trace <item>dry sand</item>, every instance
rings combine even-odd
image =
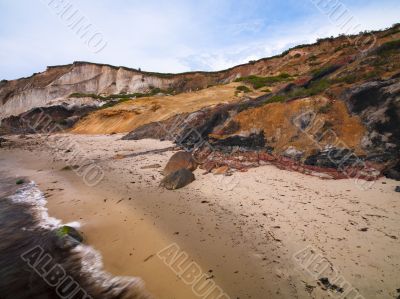
[[[27,176],[36,181],[47,196],[50,215],[61,219],[65,222],[80,221],[87,242],[102,253],[106,270],[117,275],[132,275],[142,277],[149,291],[159,298],[199,298],[154,254],[175,241],[231,298],[328,298],[330,294],[339,298],[342,294],[325,288],[317,283],[319,277],[328,277],[332,281],[337,273],[365,298],[394,298],[398,297],[400,252],[400,195],[394,191],[397,182],[381,178],[366,191],[360,190],[353,180],[325,180],[279,169],[269,165],[252,169],[245,173],[235,173],[230,177],[205,174],[199,169],[195,171],[196,181],[181,190],[169,191],[158,188],[161,168],[141,168],[153,164],[165,165],[173,151],[141,155],[129,155],[155,149],[169,148],[171,143],[151,140],[131,141],[119,140],[123,135],[89,136],[58,134],[48,138],[36,136],[29,139],[14,138],[16,145],[0,151],[0,167],[14,175]],[[94,187],[88,187],[73,170],[62,170],[67,160],[75,153],[97,163],[105,173],[103,180]],[[302,267],[303,263],[292,256],[305,248],[310,248],[323,259],[321,265],[329,265],[323,273],[317,265],[310,265],[315,271],[305,271]],[[74,150],[67,153],[64,141],[68,139],[75,145]]]
[[[206,107],[213,106],[224,103],[236,102],[246,97],[255,98],[264,94],[266,92],[254,91],[244,94],[235,95],[237,86],[244,85],[241,83],[230,83],[223,85],[215,86],[197,91],[181,93],[176,95],[144,97],[125,101],[114,106],[105,109],[101,109],[87,116],[77,123],[72,130],[74,133],[83,134],[105,134],[129,132],[139,127],[139,126],[153,122],[165,120],[177,114],[194,112]]]

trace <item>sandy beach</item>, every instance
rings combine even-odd
[[[115,275],[137,276],[143,279],[148,290],[157,298],[177,299],[200,298],[192,292],[192,285],[186,284],[156,254],[175,242],[202,270],[207,280],[213,281],[231,298],[315,298],[342,297],[349,289],[349,298],[397,298],[400,285],[398,279],[400,260],[400,206],[399,195],[393,191],[399,183],[382,177],[366,190],[359,189],[360,183],[353,180],[327,180],[279,169],[271,165],[265,165],[228,176],[205,174],[200,168],[195,171],[196,181],[180,190],[170,191],[160,188],[161,170],[175,150],[172,143],[152,140],[129,141],[121,140],[122,134],[89,136],[85,135],[56,134],[49,137],[43,135],[21,138],[13,136],[11,145],[0,149],[0,169],[13,176],[24,176],[35,181],[46,195],[50,215],[66,222],[79,221],[86,242],[102,253],[105,269]],[[94,186],[88,186],[68,163],[73,155],[79,155],[82,161],[93,161],[104,173],[103,179]],[[329,287],[320,281],[320,277],[343,282],[342,290]],[[305,256],[306,252],[314,254],[320,263],[309,264]],[[80,151],[70,151],[64,145],[72,143]]]

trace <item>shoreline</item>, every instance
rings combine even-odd
[[[329,295],[318,284],[315,278],[303,272],[293,259],[294,254],[310,245],[322,253],[346,279],[366,297],[396,295],[396,266],[400,262],[398,232],[393,228],[400,227],[398,195],[392,191],[397,182],[382,178],[378,180],[370,190],[363,192],[357,189],[350,180],[330,181],[278,169],[270,165],[252,169],[245,173],[234,173],[240,183],[231,190],[224,189],[219,177],[211,174],[203,175],[201,170],[195,171],[196,181],[181,190],[169,191],[157,188],[161,169],[142,169],[141,167],[157,163],[163,166],[173,152],[169,152],[117,159],[117,155],[170,146],[168,142],[148,141],[118,141],[119,136],[86,136],[59,134],[53,138],[72,138],[84,148],[84,152],[97,161],[104,169],[106,174],[102,182],[93,189],[88,189],[73,171],[62,171],[64,155],[50,154],[43,144],[18,144],[19,149],[1,150],[1,164],[21,175],[26,175],[35,180],[47,195],[49,214],[65,222],[82,221],[82,230],[89,244],[102,253],[105,269],[113,274],[138,276],[143,279],[150,293],[161,298],[196,298],[188,286],[183,284],[170,269],[154,256],[144,262],[150,256],[172,243],[176,243],[208,273],[219,286],[233,298],[290,297],[309,298]],[[56,164],[48,159],[51,155]]]

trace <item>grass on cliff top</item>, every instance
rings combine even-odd
[[[288,81],[292,78],[291,77],[288,73],[283,73],[276,76],[265,77],[261,77],[253,75],[236,79],[235,82],[242,82],[247,83],[252,85],[254,89],[259,89],[266,86],[268,84],[276,83],[279,82]]]

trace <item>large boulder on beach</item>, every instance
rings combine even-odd
[[[174,154],[173,155],[168,162],[163,171],[163,175],[167,176],[172,173],[183,168],[189,170],[189,171],[193,171],[197,168],[197,164],[190,152],[181,151]]]
[[[191,171],[185,168],[182,168],[178,170],[169,174],[161,181],[160,186],[165,188],[169,190],[173,190],[181,188],[189,184],[195,180],[195,176],[194,175]]]

